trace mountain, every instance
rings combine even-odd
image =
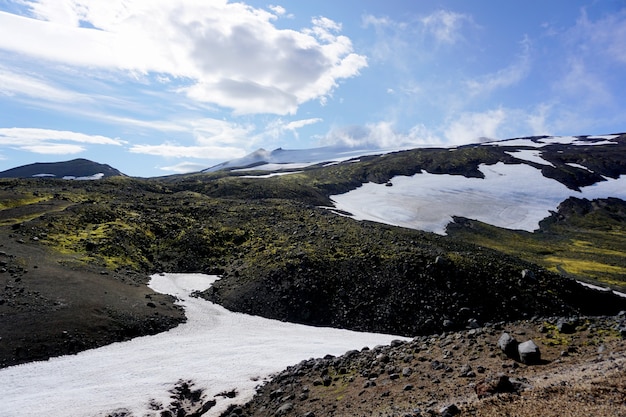
[[[432,147],[340,158],[334,150],[305,158],[307,151],[260,152],[248,161],[227,164],[230,168],[177,176],[146,179],[117,176],[94,181],[42,181],[36,178],[0,178],[0,317],[0,367],[46,359],[134,338],[130,345],[140,349],[143,341],[136,336],[165,332],[187,319],[172,291],[162,295],[146,286],[152,273],[184,273],[184,279],[200,279],[196,272],[220,276],[210,287],[184,299],[196,306],[209,300],[231,310],[286,322],[403,336],[416,342],[380,357],[381,349],[351,353],[349,359],[304,362],[281,378],[295,394],[267,393],[256,412],[270,414],[305,393],[324,395],[314,413],[338,403],[352,380],[360,383],[345,393],[356,398],[367,388],[363,398],[379,398],[380,415],[405,414],[406,409],[394,410],[387,395],[413,395],[410,389],[387,390],[387,384],[405,381],[401,361],[410,365],[418,376],[410,384],[434,398],[413,403],[413,407],[431,408],[445,400],[436,390],[440,386],[455,392],[448,380],[462,365],[451,358],[491,370],[535,378],[539,369],[510,363],[494,349],[500,331],[512,327],[515,336],[532,335],[546,350],[551,371],[575,356],[585,363],[610,348],[625,356],[619,319],[614,317],[598,327],[587,316],[613,316],[626,309],[626,299],[615,292],[626,290],[626,135],[522,138],[447,148]],[[158,412],[170,395],[161,393],[137,400],[145,414]],[[92,414],[124,415],[125,398],[117,397]],[[582,332],[570,338],[557,329],[558,317],[571,319]],[[189,376],[183,374],[173,396],[185,392],[201,398]],[[238,392],[228,375],[221,375],[229,383],[215,392],[229,399]],[[0,375],[0,384],[17,384],[20,368]],[[192,343],[204,355],[211,337]],[[219,315],[201,321],[209,333]],[[239,363],[238,349],[226,342],[220,348],[232,347],[233,363]],[[129,368],[128,376],[137,375],[131,361],[115,369]],[[201,380],[196,388],[208,390],[213,381]],[[169,357],[177,355],[169,349],[156,350]],[[264,173],[253,162],[266,161]],[[284,169],[290,162],[308,165]],[[301,380],[314,387],[306,392]],[[193,375],[210,375],[203,368]],[[266,374],[245,376],[262,380]]]
[[[69,161],[49,163],[37,163],[25,165],[0,172],[0,178],[57,178],[79,180],[94,180],[114,176],[124,176],[124,174],[108,165],[98,163],[84,159],[75,159]]]
[[[280,148],[270,151],[261,148],[241,158],[227,161],[201,171],[205,173],[222,170],[258,170],[269,171],[292,170],[318,165],[328,165],[368,155],[386,153],[390,150],[353,148],[336,146],[330,146],[317,148],[294,150],[288,150]]]

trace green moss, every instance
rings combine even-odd
[[[544,223],[541,230],[533,233],[504,229],[471,220],[461,220],[447,230],[451,237],[486,247],[539,264],[551,271],[561,273],[574,278],[601,283],[622,290],[626,289],[626,229],[620,219],[611,221],[604,218],[602,222],[597,221],[599,216],[572,216],[569,223],[564,224]]]

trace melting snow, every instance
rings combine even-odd
[[[211,285],[218,277],[199,274],[163,274],[153,276],[149,285],[156,291],[171,294],[179,298],[186,311],[187,322],[167,332],[152,336],[143,337],[68,356],[11,367],[0,370],[0,385],[3,389],[0,404],[0,415],[4,417],[49,416],[104,416],[116,410],[126,410],[134,415],[157,415],[149,409],[149,401],[154,400],[165,405],[170,404],[169,392],[179,380],[192,380],[197,388],[203,388],[209,401],[217,394],[234,389],[239,393],[235,399],[217,397],[217,404],[205,416],[217,416],[232,403],[242,403],[252,398],[256,386],[271,374],[310,357],[321,357],[327,354],[340,355],[349,350],[390,343],[396,336],[299,325],[230,312],[220,306],[189,295],[195,290],[203,290]]]
[[[540,138],[535,138],[534,142],[531,138],[521,138],[501,141],[485,142],[480,145],[488,146],[515,147],[529,147],[540,148],[548,145],[559,144],[568,145],[587,146],[610,145],[617,144],[611,140],[620,136],[618,135],[606,135],[604,136],[574,137],[575,136],[559,136]]]
[[[351,213],[353,218],[360,220],[368,220],[443,234],[448,223],[452,221],[452,216],[460,216],[480,221],[503,228],[533,231],[539,227],[539,221],[550,215],[550,211],[555,211],[559,203],[571,196],[590,199],[612,197],[626,199],[626,176],[615,180],[611,179],[583,188],[581,193],[571,190],[555,180],[543,177],[540,170],[525,164],[510,164],[498,163],[494,165],[481,165],[480,169],[486,178],[469,178],[459,175],[421,173],[413,176],[397,176],[390,181],[393,186],[387,186],[383,184],[367,183],[356,189],[344,194],[331,196],[336,209]]]
[[[566,163],[564,164],[572,167],[582,169],[590,172],[594,172],[593,171],[586,167],[582,165],[574,163]]]
[[[537,163],[542,165],[546,165],[554,167],[554,166],[551,162],[547,161],[541,157],[541,152],[536,150],[520,150],[513,152],[504,152],[510,155],[517,159]]]

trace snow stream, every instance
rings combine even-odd
[[[188,320],[170,331],[113,344],[72,355],[0,369],[0,384],[2,391],[0,402],[0,417],[47,416],[106,416],[115,412],[136,416],[159,415],[159,411],[150,408],[152,403],[166,406],[171,403],[170,392],[179,381],[192,381],[195,389],[203,389],[207,400],[211,400],[219,393],[234,390],[239,394],[234,398],[216,397],[217,403],[205,416],[217,416],[233,403],[241,404],[252,398],[255,388],[274,373],[308,358],[342,354],[349,350],[388,344],[394,339],[404,339],[397,336],[300,325],[231,312],[218,305],[190,295],[195,291],[207,289],[218,277],[199,274],[160,274],[152,276],[149,285],[155,291],[176,296],[185,309]]]

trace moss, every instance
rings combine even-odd
[[[569,213],[566,221],[553,221],[549,219],[543,222],[540,230],[533,233],[504,229],[467,219],[456,219],[456,223],[448,228],[448,234],[452,237],[486,247],[539,264],[551,271],[561,273],[574,278],[608,285],[619,290],[626,290],[626,229],[621,218],[615,219],[598,214]],[[606,212],[612,210],[614,204],[623,204],[610,201],[600,201],[601,211]],[[551,216],[556,219],[563,214],[556,213]]]

